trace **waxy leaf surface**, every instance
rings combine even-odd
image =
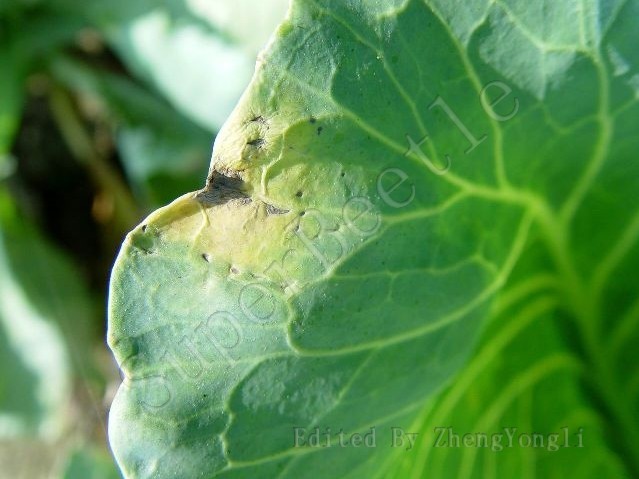
[[[557,2],[408,0],[366,1],[294,0],[287,18],[260,57],[254,79],[217,138],[206,187],[154,213],[127,237],[112,274],[108,339],[125,377],[111,410],[109,439],[125,477],[320,478],[421,477],[631,477],[639,472],[638,360],[639,308],[636,277],[639,264],[639,135],[639,1],[578,0]],[[556,451],[517,444],[499,454],[486,447],[435,447],[436,428],[450,427],[461,433],[499,433],[511,425],[523,433],[553,433],[568,428],[573,446]],[[392,447],[393,427],[419,436],[415,447]],[[375,431],[376,447],[355,446],[352,435],[369,433]],[[308,447],[313,431],[330,435],[330,447]],[[582,427],[584,447],[575,442]],[[340,429],[350,444],[340,446]]]

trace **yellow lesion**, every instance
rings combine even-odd
[[[169,250],[186,243],[199,259],[205,254],[213,262],[232,265],[238,270],[260,274],[269,266],[271,261],[284,255],[291,246],[292,236],[291,227],[296,215],[291,212],[283,214],[268,214],[266,202],[247,199],[231,199],[224,203],[216,204],[206,204],[199,200],[196,193],[189,193],[179,198],[169,205],[151,214],[144,223],[130,234],[127,240],[128,245],[137,246],[153,240],[153,249]],[[293,268],[290,273],[295,275],[298,268]]]

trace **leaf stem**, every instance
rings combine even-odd
[[[555,215],[545,202],[538,202],[534,213],[545,235],[548,245],[557,265],[558,271],[561,276],[568,307],[576,317],[581,348],[580,354],[591,373],[587,379],[600,402],[603,414],[610,422],[609,440],[623,459],[627,468],[633,477],[639,477],[639,432],[633,411],[608,359],[599,329],[599,310],[596,303],[596,299],[592,296],[576,270],[570,256],[569,242],[565,224],[559,216]]]

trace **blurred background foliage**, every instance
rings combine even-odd
[[[151,210],[204,185],[213,138],[250,80],[257,54],[285,14],[288,0],[16,0],[0,0],[0,476],[10,478],[116,478],[120,476],[109,454],[106,439],[106,412],[120,378],[104,342],[106,290],[110,268],[124,235]]]

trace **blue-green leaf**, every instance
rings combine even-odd
[[[206,187],[152,214],[125,239],[111,280],[109,341],[125,377],[111,410],[110,441],[125,477],[321,478],[402,477],[636,477],[639,473],[639,358],[633,346],[639,338],[639,309],[636,273],[639,263],[639,151],[638,36],[639,2],[590,0],[557,2],[399,0],[373,1],[293,0],[289,15],[261,60],[252,83],[217,138]],[[474,438],[516,427],[519,433],[547,438],[566,427],[574,444],[558,453],[523,442],[501,454],[478,445],[435,447],[437,428],[449,428]],[[375,434],[375,444],[367,448],[366,434]]]

